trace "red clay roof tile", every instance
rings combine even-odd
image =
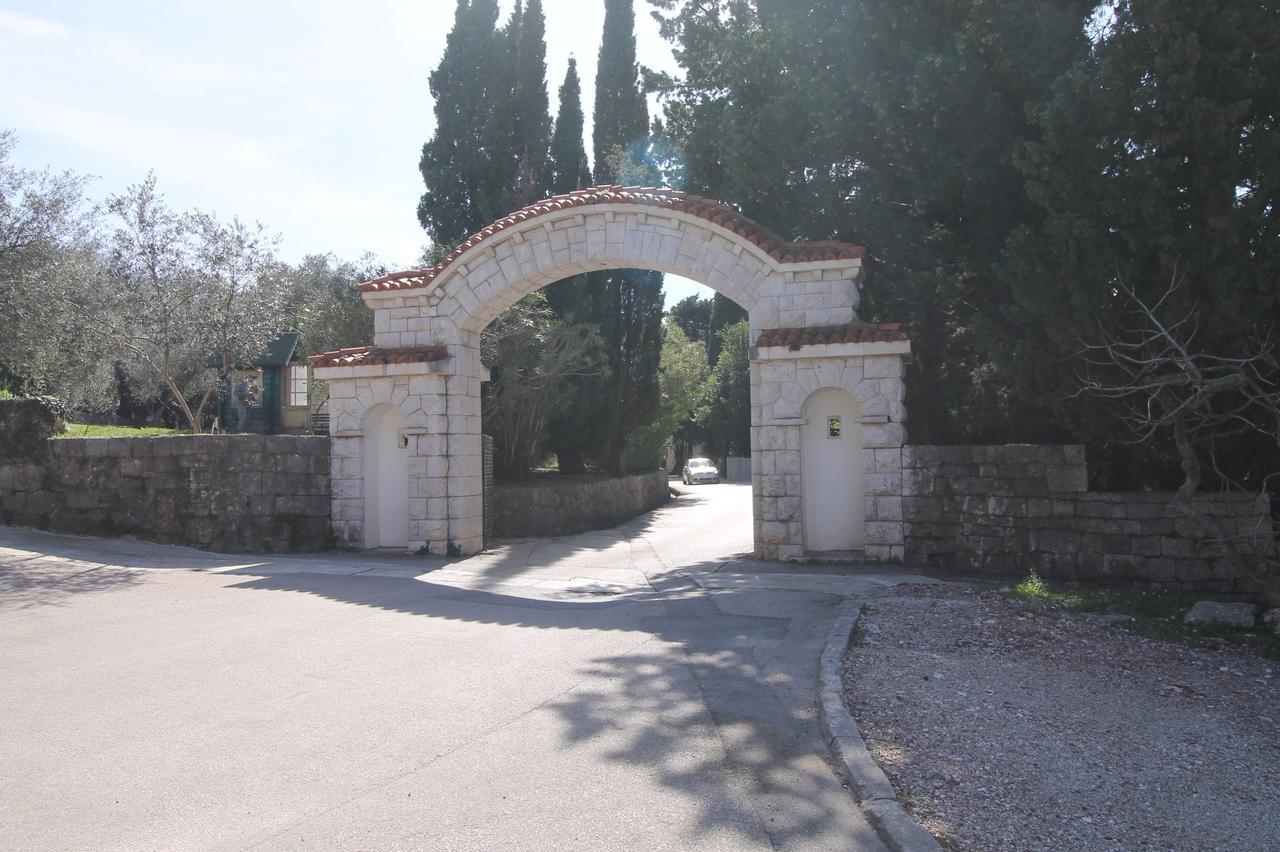
[[[381,292],[425,287],[464,253],[489,237],[507,228],[543,214],[575,207],[608,203],[623,203],[683,211],[728,228],[759,247],[780,263],[790,263],[863,258],[864,247],[835,241],[803,242],[788,242],[740,213],[737,209],[726,203],[669,189],[611,185],[595,187],[545,199],[498,220],[470,237],[433,268],[408,270],[385,275],[359,285],[361,292]]]

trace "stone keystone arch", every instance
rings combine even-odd
[[[469,238],[435,267],[394,273],[359,285],[363,299],[375,313],[374,345],[313,356],[316,377],[330,382],[330,431],[332,443],[332,519],[337,540],[347,546],[366,547],[365,474],[362,455],[366,411],[385,403],[401,406],[406,418],[399,442],[409,474],[409,550],[478,552],[483,546],[483,520],[480,393],[488,374],[479,356],[480,333],[497,315],[529,293],[570,275],[609,268],[643,268],[684,276],[726,295],[748,311],[751,334],[751,447],[755,553],[767,559],[805,558],[802,501],[801,428],[805,401],[818,390],[837,387],[854,394],[861,426],[844,434],[861,436],[864,470],[848,473],[862,478],[865,514],[846,523],[864,525],[865,558],[890,561],[903,557],[901,448],[905,440],[902,369],[911,345],[896,325],[870,325],[857,319],[864,249],[843,242],[786,242],[724,203],[665,189],[603,186],[546,199],[499,220]]]

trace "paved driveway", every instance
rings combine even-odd
[[[896,575],[824,573],[750,561],[750,494],[747,486],[709,485],[616,530],[553,540],[510,542],[489,554],[458,561],[398,556],[238,557],[130,542],[55,536],[0,526],[0,847],[16,849],[360,848],[365,849],[877,849],[876,837],[826,764],[813,710],[817,658],[839,596],[902,579]]]

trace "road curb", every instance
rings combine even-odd
[[[872,757],[854,720],[846,708],[843,695],[843,663],[861,614],[861,605],[848,599],[841,607],[829,634],[820,660],[818,709],[822,734],[832,754],[837,768],[885,845],[896,852],[941,852],[941,847],[933,836],[915,821],[899,802],[887,777]]]

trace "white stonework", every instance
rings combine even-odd
[[[857,399],[862,425],[866,529],[864,557],[874,561],[901,561],[904,555],[901,507],[902,489],[902,446],[905,441],[904,409],[891,403],[902,398],[901,360],[909,351],[906,343],[878,344],[880,354],[852,354],[810,357],[809,349],[847,349],[852,353],[860,344],[807,347],[794,351],[779,346],[754,351],[751,370],[753,481],[755,504],[755,548],[758,556],[788,560],[804,558],[803,517],[799,517],[803,490],[801,443],[804,403],[814,393],[825,388],[845,389]],[[899,349],[891,354],[880,351],[892,345]]]
[[[364,547],[362,441],[367,410],[380,403],[397,403],[405,412],[409,445],[409,550],[476,552],[483,548],[480,392],[487,375],[479,354],[480,331],[503,311],[536,289],[581,272],[612,268],[645,268],[691,278],[725,295],[747,310],[753,341],[765,330],[855,324],[863,264],[856,258],[803,262],[780,262],[746,237],[691,213],[624,203],[605,203],[544,213],[499,230],[470,248],[422,287],[364,292],[365,301],[375,312],[375,347],[446,345],[448,359],[428,363],[316,368],[316,377],[330,381],[333,451],[333,518],[337,540],[351,547]],[[902,374],[909,343],[896,341],[753,349],[751,369],[755,554],[770,559],[804,558],[800,430],[805,399],[825,387],[843,388],[856,396],[863,423],[866,509],[866,558],[893,561],[903,558],[901,448],[905,440]]]

